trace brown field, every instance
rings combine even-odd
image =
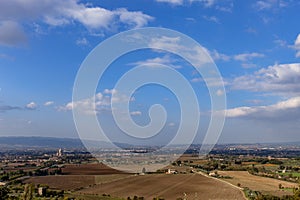
[[[63,176],[65,175],[61,176],[44,176],[32,177],[24,181],[26,183],[32,183],[37,184],[48,185],[50,188],[54,189],[73,190],[85,187],[87,187],[90,185],[95,184],[95,176],[91,175],[69,175]]]
[[[64,169],[63,167],[62,169],[62,173],[66,175],[97,175],[116,174],[124,174],[124,172],[119,171],[115,169],[109,167],[101,163],[93,163],[89,164],[75,164],[65,165]]]
[[[247,187],[251,189],[252,190],[259,191],[265,194],[271,194],[280,196],[289,194],[293,194],[292,193],[291,191],[283,190],[279,190],[279,184],[282,184],[283,187],[288,188],[298,187],[299,186],[295,183],[287,182],[288,181],[283,181],[271,178],[257,176],[249,174],[247,171],[218,171],[218,174],[225,176],[230,176],[234,178],[232,179],[223,179],[226,181],[236,186],[239,182],[241,185],[241,187]]]
[[[91,186],[100,182],[107,182],[119,179],[125,177],[130,176],[130,175],[112,168],[100,163],[92,163],[88,164],[75,164],[65,165],[62,171],[63,175],[47,176],[32,177],[24,181],[26,183],[31,183],[48,185],[51,188],[55,189],[72,190],[76,190]]]
[[[279,165],[268,163],[267,164],[263,164],[264,167],[277,167]]]
[[[132,176],[114,181],[104,183],[100,183],[91,187],[83,189],[77,192],[79,194],[101,194],[105,193],[111,195],[125,198],[136,195],[145,197],[145,199],[153,199],[153,197],[163,197],[166,199],[170,199],[172,200],[180,197],[184,197],[185,192],[187,198],[196,199],[220,199],[229,200],[237,199],[239,200],[244,199],[243,192],[240,190],[226,183],[210,178],[203,176],[199,174],[179,174],[175,175],[155,174],[151,175],[142,175]]]
[[[47,185],[51,188],[53,189],[72,190],[76,190],[91,186],[99,183],[103,183],[118,180],[126,177],[131,175],[121,174],[116,174],[112,175],[62,175],[44,176],[32,177],[24,181],[26,183],[30,183]]]

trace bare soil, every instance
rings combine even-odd
[[[104,183],[100,183],[91,187],[80,190],[78,193],[83,194],[101,194],[105,193],[111,195],[125,198],[136,195],[145,197],[145,199],[153,199],[153,197],[161,197],[173,200],[178,198],[197,199],[205,199],[224,200],[228,199],[232,200],[236,199],[239,200],[244,199],[243,192],[240,190],[226,183],[203,176],[199,174],[178,174],[174,175],[158,174],[154,174],[150,175],[142,175],[132,176],[114,181]]]

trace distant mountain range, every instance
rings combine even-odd
[[[13,148],[14,147],[33,147],[54,148],[63,148],[61,147],[70,148],[84,148],[84,146],[81,141],[80,139],[64,138],[43,137],[0,137],[0,146],[3,147]]]

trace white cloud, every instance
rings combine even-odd
[[[206,8],[214,8],[217,10],[224,12],[232,12],[233,6],[233,2],[232,4],[231,0],[222,0],[224,1],[216,0],[154,0],[157,2],[161,3],[165,3],[169,4],[173,6],[178,6],[196,4],[196,3],[199,4],[203,7]]]
[[[121,8],[114,10],[110,10],[100,7],[81,3],[77,0],[51,0],[53,1],[45,0],[28,0],[26,1],[14,0],[8,1],[1,1],[0,12],[0,44],[9,45],[14,45],[24,41],[26,38],[20,24],[28,22],[36,24],[39,23],[44,23],[53,26],[60,26],[72,23],[79,23],[83,25],[91,31],[94,30],[110,30],[121,24],[132,27],[141,27],[147,25],[149,21],[153,20],[154,18],[139,11],[129,11],[125,8]]]
[[[254,52],[252,53],[248,53],[238,54],[234,56],[234,59],[238,61],[247,61],[254,58],[260,58],[264,57],[264,54]]]
[[[298,96],[299,97],[294,97],[284,101],[281,101],[275,104],[265,106],[245,107],[239,107],[226,110],[226,116],[232,118],[238,118],[243,117],[241,118],[258,119],[274,119],[287,120],[299,119],[300,117],[300,97]]]
[[[26,43],[27,39],[25,34],[21,26],[17,23],[13,21],[0,21],[0,45],[11,46],[17,46],[17,45]]]
[[[38,106],[35,102],[31,102],[29,103],[24,107],[27,109],[31,110],[35,110]]]
[[[124,103],[128,102],[129,97],[126,96],[121,94],[117,94],[118,92],[114,89],[106,89],[102,92],[98,92],[95,96],[78,101],[72,102],[70,102],[63,106],[58,107],[57,110],[60,111],[70,111],[74,109],[84,114],[90,115],[91,114],[99,114],[101,111],[106,110],[110,110],[111,108],[111,103]],[[112,95],[114,95],[114,98],[112,98]]]
[[[216,2],[216,0],[188,0],[191,2],[199,2],[203,4],[205,8],[206,7],[212,7]]]
[[[48,101],[44,103],[44,106],[50,106],[54,104],[54,102],[52,101]]]
[[[188,17],[184,19],[188,20],[186,21],[192,22],[196,22],[196,19],[191,17]]]
[[[94,97],[89,98],[74,102],[70,102],[65,105],[58,108],[59,111],[69,111],[75,109],[85,114],[94,114],[96,111],[96,113],[100,111],[105,107],[109,106],[110,104],[110,100],[111,98],[107,96],[105,96],[101,93],[97,93]]]
[[[219,89],[219,90],[216,91],[216,95],[219,96],[220,96],[224,95],[224,91],[223,91]]]
[[[116,89],[106,89],[102,92],[105,94],[113,94],[117,93]]]
[[[280,47],[287,47],[287,42],[285,40],[277,39],[276,40],[272,41]]]
[[[154,47],[152,48],[165,49],[172,51],[175,51],[184,48],[184,47],[179,44],[180,40],[180,37],[171,37],[163,36],[158,38],[154,38],[151,40],[151,44],[148,46]]]
[[[254,7],[260,11],[270,10],[275,9],[279,9],[287,6],[287,2],[283,0],[259,0],[261,1],[257,1],[254,5]]]
[[[183,5],[185,1],[186,2],[191,3],[197,2],[201,3],[204,7],[212,7],[216,2],[216,0],[156,0],[156,2],[167,3],[173,5]]]
[[[255,68],[257,67],[257,65],[253,63],[242,63],[242,65],[241,63],[242,67],[246,69]]]
[[[270,2],[266,1],[257,1],[255,6],[260,10],[264,10],[272,8],[272,4]]]
[[[299,33],[294,43],[294,47],[296,50],[296,57],[299,58],[300,56],[300,35]]]
[[[216,24],[220,23],[218,18],[215,16],[205,16],[207,15],[203,16],[204,19],[211,22],[218,23]]]
[[[192,46],[188,47],[183,44],[180,37],[173,37],[161,36],[163,37],[153,38],[151,41],[149,45],[150,48],[154,48],[161,49],[172,52],[181,52],[186,58],[190,59],[193,64],[197,66],[194,67],[199,67],[204,64],[210,63],[212,61],[209,57],[209,52],[206,48],[197,46]]]
[[[131,12],[126,9],[122,8],[115,11],[115,13],[119,15],[119,18],[122,23],[129,25],[136,28],[142,27],[148,24],[148,22],[153,20],[154,18],[148,15],[144,14],[140,11]]]
[[[296,95],[300,94],[300,63],[294,63],[292,64],[282,64],[278,65],[270,66],[266,68],[263,68],[257,71],[253,74],[241,76],[234,79],[231,83],[231,89],[246,90],[273,93],[280,93],[288,95]]]
[[[167,124],[169,125],[167,126],[172,127],[176,125],[174,122],[171,122]]]
[[[142,115],[142,112],[140,111],[134,111],[130,112],[130,115],[134,116],[138,116]]]
[[[191,82],[195,82],[193,83],[200,82],[204,82],[204,80],[202,78],[198,77],[199,78],[195,78],[191,79]]]
[[[174,5],[182,5],[183,4],[183,0],[156,0],[156,2],[160,2],[167,3]]]
[[[229,56],[225,54],[220,53],[216,50],[213,50],[209,52],[211,57],[215,60],[229,61],[231,59],[230,56]]]
[[[157,64],[166,65],[172,67],[176,69],[180,69],[182,67],[173,63],[177,62],[176,61],[176,60],[171,58],[169,55],[166,55],[162,57],[157,57],[148,59],[143,61],[139,61],[134,63],[131,63],[131,65],[147,65],[147,67],[159,67],[159,65],[154,65]]]
[[[85,38],[78,39],[76,40],[76,44],[80,46],[84,46],[89,44],[88,40],[84,37]]]

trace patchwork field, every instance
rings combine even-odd
[[[271,178],[257,176],[249,174],[247,171],[218,171],[218,175],[229,176],[233,178],[231,179],[225,179],[223,180],[233,184],[234,185],[241,184],[241,187],[247,187],[251,189],[252,190],[259,191],[266,194],[271,194],[280,196],[285,195],[292,194],[291,190],[281,190],[279,189],[279,185],[280,183],[283,187],[288,188],[298,187],[298,184],[285,181],[283,181]]]
[[[94,185],[99,183],[103,183],[118,180],[129,176],[131,175],[121,174],[114,174],[112,175],[62,175],[44,176],[32,177],[24,181],[24,183],[30,183],[47,185],[51,188],[53,189],[74,190],[78,190],[83,188],[90,187]]]
[[[100,183],[91,187],[86,188],[79,191],[76,193],[83,194],[101,194],[105,193],[111,195],[125,198],[136,195],[145,197],[145,199],[153,199],[153,197],[163,197],[166,199],[175,199],[184,197],[194,199],[225,199],[231,200],[235,199],[239,200],[244,199],[243,192],[238,189],[220,181],[216,180],[197,174],[181,174],[173,175],[157,174],[155,175],[146,175],[132,176],[114,181],[104,183]]]

